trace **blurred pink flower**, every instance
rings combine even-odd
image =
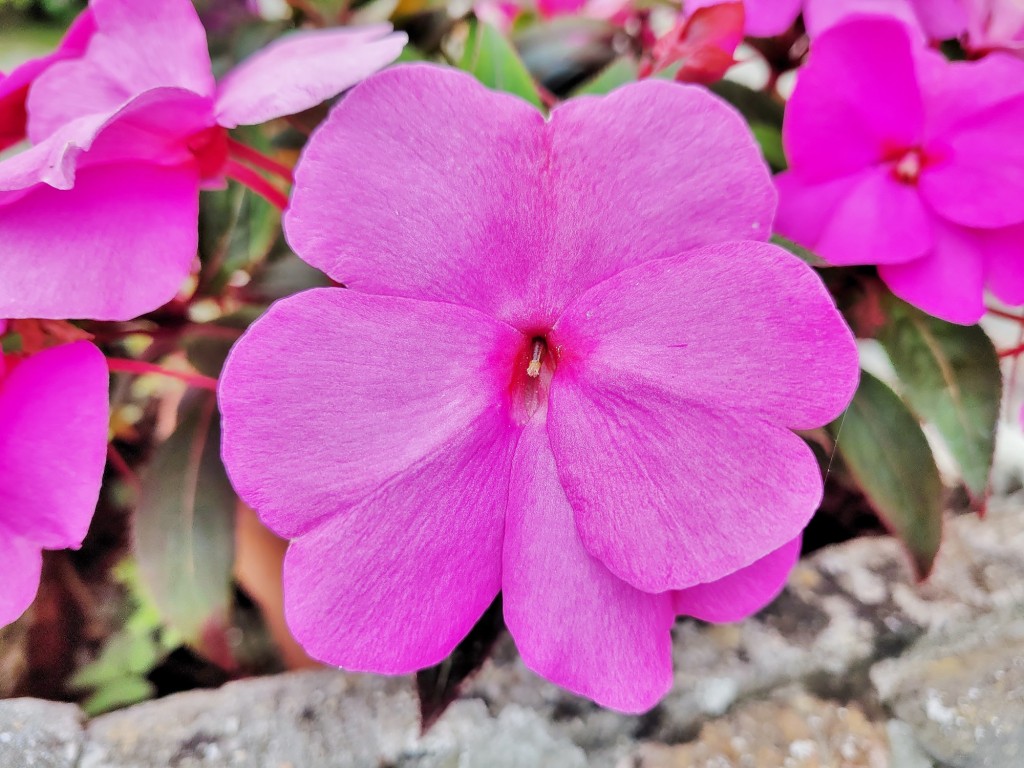
[[[257,175],[229,158],[228,129],[306,110],[345,89],[398,57],[406,38],[385,26],[298,33],[282,38],[243,62],[217,84],[213,76],[204,32],[190,0],[93,0],[89,10],[96,27],[82,55],[52,63],[29,87],[27,133],[34,146],[0,164],[0,242],[4,242],[4,257],[0,262],[0,314],[10,317],[83,317],[121,321],[151,310],[171,299],[190,270],[196,253],[198,190],[223,183],[225,175]]]
[[[971,51],[985,52],[995,50],[1005,50],[1024,57],[1024,0],[964,0],[969,12],[967,46]]]
[[[15,69],[5,77],[0,73],[0,151],[21,141],[26,137],[27,112],[25,104],[30,86],[55,63],[64,59],[81,57],[95,29],[91,11],[87,10],[78,16],[55,51],[49,55],[28,61]]]
[[[868,13],[898,18],[933,39],[946,39],[960,36],[966,27],[966,12],[963,6],[964,0],[744,0],[747,20],[746,27],[747,34],[757,37],[768,37],[781,34],[790,29],[802,11],[809,35],[816,36],[851,15]],[[685,0],[684,6],[687,12],[719,3],[724,0]]]
[[[322,661],[353,669],[403,674],[444,660],[501,590],[506,621],[528,667],[574,692],[620,710],[645,711],[672,683],[670,626],[677,611],[717,620],[735,620],[761,607],[780,590],[799,548],[798,538],[821,497],[821,475],[811,451],[790,429],[820,426],[842,412],[857,384],[857,355],[851,336],[814,272],[766,239],[776,205],[770,178],[746,125],[733,110],[700,88],[652,80],[624,87],[604,98],[576,98],[554,109],[549,121],[521,99],[487,90],[465,74],[424,64],[387,70],[354,89],[313,136],[297,169],[294,200],[284,222],[290,243],[304,259],[350,287],[312,290],[276,303],[235,346],[222,376],[223,455],[236,489],[272,529],[292,540],[284,570],[287,616],[300,643]]]
[[[97,502],[105,460],[108,423],[108,371],[103,355],[89,342],[81,341],[45,350],[24,358],[0,355],[0,558],[5,572],[0,593],[0,627],[17,619],[33,600],[40,581],[41,549],[78,548],[85,536]],[[6,322],[0,321],[0,337]]]
[[[812,248],[834,265],[877,264],[882,277],[896,294],[936,316],[958,323],[973,323],[983,315],[985,286],[1009,304],[1024,303],[1024,144],[1019,140],[1024,118],[1024,62],[996,53],[976,62],[951,62],[915,41],[904,25],[886,19],[862,18],[834,28],[817,39],[786,111],[783,137],[791,169],[776,178],[781,197],[777,231]]]

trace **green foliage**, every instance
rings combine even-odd
[[[789,252],[803,261],[811,267],[820,268],[829,267],[828,263],[814,253],[810,250],[783,236],[774,233],[771,237],[770,242],[780,247]]]
[[[219,457],[220,429],[214,394],[205,392],[183,405],[179,423],[173,434],[156,449],[149,466],[141,479],[141,490],[135,525],[135,549],[143,582],[164,621],[182,635],[185,641],[203,652],[204,633],[228,626],[231,595],[236,497]]]
[[[470,73],[487,87],[519,96],[539,108],[543,105],[536,85],[512,44],[497,30],[489,24],[472,19],[468,24],[468,34],[463,52],[458,64],[459,68]]]
[[[88,715],[92,716],[152,698],[156,690],[147,677],[169,652],[180,645],[180,639],[174,632],[163,627],[158,610],[140,588],[137,564],[131,560],[124,560],[113,570],[114,579],[126,590],[128,615],[123,625],[107,639],[100,654],[95,660],[79,669],[69,682],[72,688],[90,693],[81,705]]]
[[[1002,388],[1002,382],[997,352],[989,338],[980,327],[955,325],[930,316],[892,296],[887,305],[887,320],[878,337],[888,353],[902,385],[905,400],[920,417],[935,425],[961,469],[965,484],[976,497],[984,496],[987,490],[993,455]]]
[[[603,69],[593,78],[582,84],[573,92],[573,96],[588,95],[604,95],[623,85],[635,81],[638,75],[638,64],[632,57],[624,56],[617,59]]]
[[[868,373],[862,373],[860,385],[853,401],[844,416],[830,426],[840,457],[883,522],[906,546],[918,576],[924,579],[930,572],[941,541],[942,519],[942,483],[926,438],[917,420],[900,398],[886,385]]]

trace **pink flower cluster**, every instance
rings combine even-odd
[[[225,176],[248,177],[233,158],[228,129],[293,113],[317,105],[396,58],[406,39],[384,27],[294,34],[259,52],[218,82],[214,80],[204,31],[190,0],[93,0],[53,54],[24,64],[0,80],[0,150],[29,140],[32,145],[0,162],[0,317],[127,319],[156,308],[174,296],[196,257],[199,189],[222,184]],[[40,578],[40,550],[80,545],[97,501],[105,459],[107,432],[107,366],[101,353],[85,340],[24,355],[0,357],[0,548],[8,579],[0,593],[0,626],[16,619],[30,603]]]
[[[963,39],[968,50],[975,52],[1002,50],[1024,53],[1024,4],[1017,0],[743,0],[746,13],[746,32],[754,37],[769,37],[782,34],[791,28],[801,14],[809,34],[814,37],[851,16],[868,14],[885,16],[900,20],[925,37],[931,40]],[[721,3],[727,0],[683,0],[686,13]]]
[[[0,354],[0,559],[5,571],[0,596],[0,627],[10,623],[23,613],[36,594],[42,562],[40,550],[79,547],[86,533],[98,498],[105,459],[108,416],[106,363],[98,349],[84,340],[25,356]],[[0,321],[0,339],[5,335],[7,321]]]
[[[24,65],[0,83],[0,133],[10,142],[26,134],[33,146],[0,164],[0,237],[6,252],[0,263],[0,313],[10,317],[65,317],[124,320],[152,310],[171,299],[191,270],[197,247],[198,193],[201,188],[221,185],[228,174],[247,178],[232,157],[228,129],[298,112],[317,105],[398,57],[406,38],[387,27],[295,33],[258,52],[218,82],[213,77],[205,33],[190,0],[139,3],[132,0],[93,0],[54,55]]]
[[[835,265],[878,264],[880,275],[894,293],[934,315],[958,323],[975,323],[985,311],[983,298],[986,287],[1008,304],[1024,304],[1024,146],[1019,139],[1024,120],[1024,61],[1000,52],[972,62],[951,62],[927,46],[902,23],[883,17],[864,16],[849,20],[816,38],[786,111],[783,136],[791,170],[776,178],[781,200],[776,229],[811,248]]]
[[[637,712],[651,707],[672,685],[671,625],[680,612],[719,622],[742,618],[777,595],[798,553],[800,533],[820,501],[823,480],[812,452],[791,430],[827,424],[849,403],[859,374],[852,337],[812,269],[766,242],[776,205],[770,178],[749,132],[738,114],[699,88],[654,81],[624,87],[607,97],[573,99],[545,117],[518,98],[488,91],[467,75],[423,64],[387,70],[356,87],[313,136],[300,163],[285,232],[298,255],[349,287],[314,290],[280,301],[235,345],[222,376],[223,457],[236,488],[273,530],[292,540],[284,570],[287,617],[298,639],[316,658],[351,669],[401,674],[443,661],[501,591],[507,624],[528,666],[555,682],[610,707]]]

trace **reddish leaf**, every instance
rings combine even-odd
[[[679,23],[655,43],[650,56],[641,66],[641,76],[646,77],[677,63],[681,65],[675,76],[678,81],[705,84],[717,82],[735,62],[733,55],[743,36],[745,15],[742,2],[727,2],[699,9]]]

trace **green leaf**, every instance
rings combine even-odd
[[[227,626],[232,580],[235,496],[219,456],[220,431],[215,399],[212,394],[204,393],[183,408],[180,423],[172,435],[155,450],[151,463],[141,478],[141,494],[134,528],[136,553],[143,582],[165,621],[180,632],[186,642],[200,647],[203,633],[209,626]]]
[[[766,160],[773,171],[780,172],[788,168],[782,140],[781,130],[776,126],[761,122],[754,121],[749,125],[759,145]]]
[[[471,20],[464,51],[459,62],[459,68],[470,73],[487,87],[519,96],[539,108],[543,106],[536,85],[512,44],[493,26],[477,20]]]
[[[904,544],[910,553],[917,575],[922,579],[930,572],[941,541],[942,515],[942,483],[929,446],[917,420],[902,401],[888,386],[866,372],[862,372],[860,386],[846,414],[829,427],[837,441],[836,449],[856,482],[884,523]]]
[[[261,313],[262,308],[250,306],[211,322],[194,325],[182,336],[182,344],[189,362],[202,374],[214,378],[218,378],[229,351],[241,335]]]
[[[997,351],[981,327],[955,325],[930,316],[894,297],[886,305],[887,322],[877,337],[886,350],[902,384],[906,401],[919,416],[936,427],[959,465],[966,485],[975,496],[983,497],[988,489],[1002,389],[1002,382]]]
[[[634,82],[638,75],[638,64],[632,57],[624,56],[617,59],[603,69],[593,78],[587,81],[573,91],[572,96],[589,95],[604,95],[627,83]]]
[[[820,268],[825,268],[831,266],[810,250],[778,234],[772,234],[770,242],[784,249],[799,258],[811,267]]]
[[[128,675],[106,682],[100,687],[82,703],[83,710],[90,716],[95,716],[154,698],[156,694],[156,687],[146,678],[133,675]]]

